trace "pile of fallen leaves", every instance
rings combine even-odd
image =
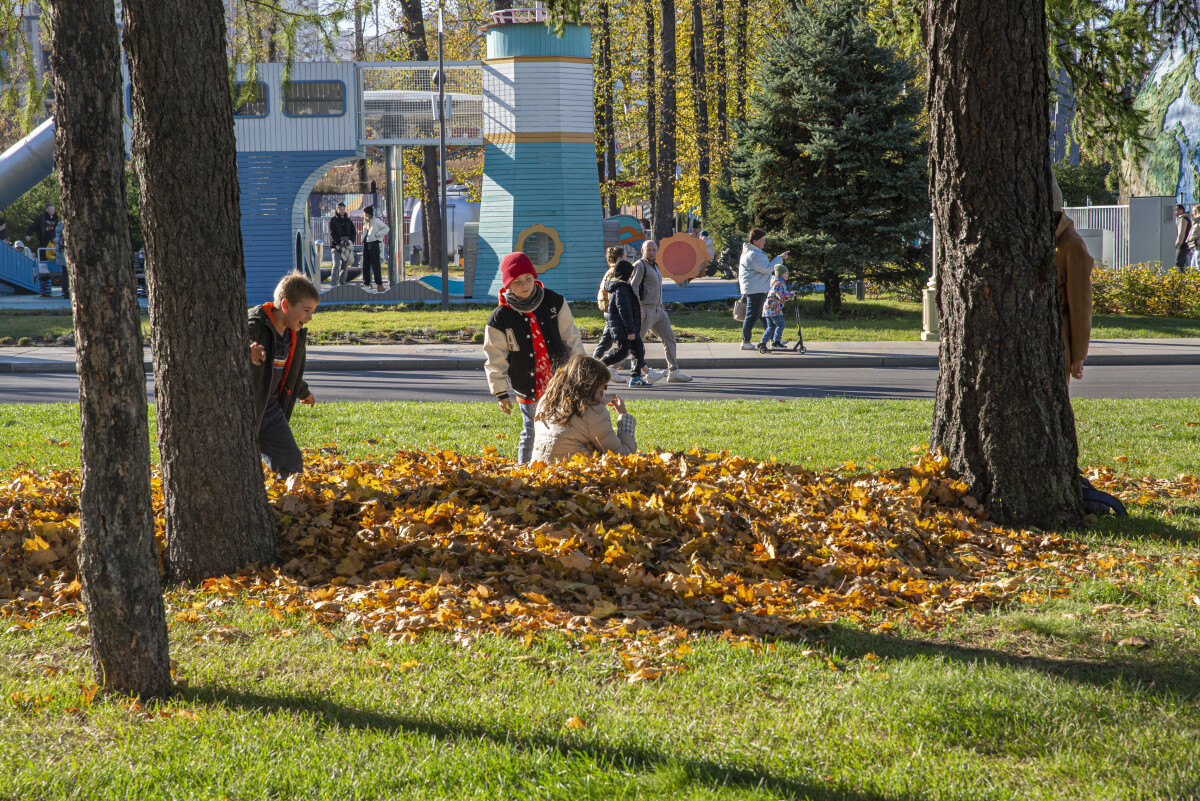
[[[707,630],[756,639],[798,634],[808,627],[848,619],[888,628],[899,620],[930,628],[957,610],[985,608],[1020,594],[1032,570],[1083,558],[1082,547],[1055,534],[1004,529],[988,522],[965,485],[947,476],[945,458],[927,455],[901,470],[859,474],[851,463],[823,472],[705,452],[643,454],[522,467],[493,453],[478,457],[445,452],[400,452],[389,462],[347,462],[332,453],[313,454],[305,474],[268,488],[279,535],[279,566],[208,581],[204,589],[266,609],[283,622],[297,615],[322,624],[349,622],[371,632],[406,640],[431,629],[469,636],[488,630],[527,638],[544,628],[623,637],[644,629]],[[78,472],[13,473],[0,486],[0,589],[4,614],[31,620],[81,612],[75,568],[78,521]]]

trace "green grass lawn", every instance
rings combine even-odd
[[[824,398],[820,399],[705,401],[630,400],[629,409],[638,419],[638,442],[643,449],[687,450],[696,446],[764,459],[773,458],[817,467],[837,465],[847,460],[891,466],[908,462],[913,449],[927,444],[933,401]],[[330,403],[298,408],[291,421],[302,448],[336,443],[349,458],[384,457],[398,449],[447,449],[478,454],[489,445],[514,458],[520,422],[489,403],[372,402],[368,403]],[[1196,470],[1200,462],[1200,410],[1193,399],[1075,399],[1082,465],[1105,465],[1158,477]],[[19,463],[68,467],[79,466],[78,406],[73,404],[0,404],[0,471]]]
[[[168,614],[179,695],[166,704],[132,709],[128,700],[89,695],[93,680],[85,640],[66,631],[70,620],[52,620],[29,632],[0,623],[0,799],[214,798],[649,799],[1186,799],[1200,792],[1200,509],[1195,498],[1172,504],[1133,505],[1130,519],[1106,519],[1070,535],[1129,564],[1124,578],[1061,577],[1069,597],[1041,596],[986,613],[966,613],[935,633],[900,627],[885,633],[843,624],[815,630],[804,640],[734,647],[717,635],[701,637],[674,660],[682,669],[654,682],[630,684],[617,644],[546,634],[531,643],[487,635],[467,648],[440,634],[397,645],[373,635],[358,645],[352,623],[323,628],[300,617],[278,618],[203,591],[170,589]],[[821,400],[633,403],[642,447],[685,448],[695,445],[812,464],[899,465],[927,440],[930,401]],[[308,447],[337,442],[347,457],[383,457],[398,448],[515,449],[517,422],[485,404],[326,404],[296,413],[298,439]],[[1200,413],[1191,400],[1076,400],[1083,463],[1165,477],[1200,466]],[[0,471],[24,460],[41,466],[78,464],[77,407],[2,405],[0,409]],[[206,636],[215,625],[232,626],[248,635],[228,643]],[[176,622],[175,613],[200,605],[207,623]],[[1127,644],[1136,635],[1150,643],[1143,649]]]
[[[428,307],[414,306],[341,306],[321,308],[309,326],[314,343],[429,341],[433,340],[474,341],[482,332],[491,307],[483,305],[457,307],[446,313]],[[918,341],[922,325],[920,304],[891,300],[845,300],[842,315],[827,319],[821,312],[821,296],[815,295],[801,299],[805,341]],[[671,311],[672,324],[681,340],[740,342],[741,324],[733,319],[726,302],[679,306]],[[1131,316],[1095,315],[1093,322],[1093,339],[1200,337],[1200,320]],[[14,344],[27,337],[34,342],[52,342],[71,333],[71,318],[68,314],[34,313],[7,313],[0,317],[0,343]],[[581,330],[588,336],[598,336],[604,321],[594,303],[576,303],[571,305]],[[148,319],[143,318],[143,330],[149,335]],[[795,325],[789,308],[788,325]]]

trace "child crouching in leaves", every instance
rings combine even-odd
[[[628,413],[622,400],[615,395],[609,403],[619,414],[615,431],[605,404],[604,395],[610,381],[609,370],[601,361],[582,355],[575,355],[554,375],[537,407],[532,460],[549,463],[568,459],[575,454],[591,455],[610,451],[619,455],[628,455],[638,451],[635,437],[636,419]]]

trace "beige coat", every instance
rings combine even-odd
[[[1056,260],[1058,293],[1062,322],[1062,328],[1068,372],[1072,362],[1086,360],[1090,341],[1092,302],[1092,289],[1091,276],[1094,262],[1070,218],[1063,213],[1056,231]]]
[[[570,418],[566,423],[548,423],[540,419],[535,422],[534,442],[532,460],[548,463],[568,459],[574,454],[589,455],[599,453],[611,452],[621,455],[633,454],[638,450],[634,433],[636,422],[632,415],[624,414],[618,417],[618,431],[614,430],[607,408],[602,402],[586,408],[583,415]]]

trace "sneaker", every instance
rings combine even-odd
[[[668,375],[668,371],[659,370],[647,367],[644,376],[650,383],[654,383],[659,380],[660,380]]]
[[[769,352],[767,346],[765,342],[761,342],[757,345],[757,349],[760,354],[765,354]]]
[[[640,376],[636,375],[627,381],[629,387],[649,387],[652,385]]]
[[[367,293],[375,293],[375,291],[372,287],[368,285],[364,285],[362,288],[363,291]]]
[[[668,383],[685,383],[690,382],[694,379],[689,375],[685,374],[678,370],[668,372]]]
[[[616,367],[610,366],[609,369],[610,376],[612,381],[618,382],[623,380],[619,372]]]
[[[386,291],[382,285],[378,285],[376,289],[376,293],[382,294]]]
[[[741,345],[741,350],[755,350],[756,346],[749,342],[743,342]]]
[[[776,350],[786,350],[788,346],[788,342],[784,341],[777,340],[772,343],[772,348]]]

